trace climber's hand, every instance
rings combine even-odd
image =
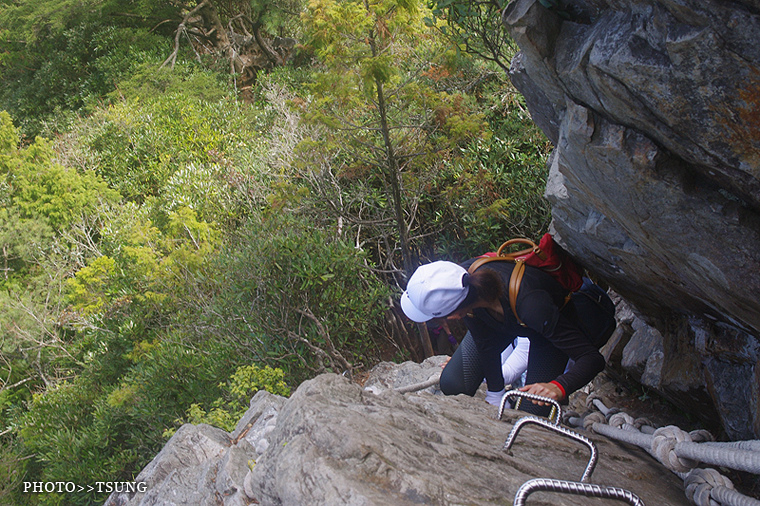
[[[555,400],[560,401],[564,398],[564,394],[558,386],[552,383],[536,383],[524,386],[519,389],[521,391],[526,392]],[[542,406],[550,405],[547,403],[539,401],[531,400],[532,403]]]

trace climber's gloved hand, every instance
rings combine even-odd
[[[506,391],[503,387],[500,391],[493,392],[488,390],[486,391],[485,400],[490,404],[496,406],[500,406],[501,401]]]

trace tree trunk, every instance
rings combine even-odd
[[[375,77],[376,93],[381,125],[381,130],[385,147],[385,155],[386,179],[390,185],[394,211],[403,263],[404,273],[407,279],[411,276],[414,266],[409,240],[409,229],[403,212],[402,191],[402,185],[400,167],[390,135],[383,84],[379,79]],[[421,322],[417,326],[425,357],[433,356],[433,350],[426,324]],[[371,45],[373,56],[377,56],[376,45],[372,40]]]
[[[391,188],[391,193],[395,218],[399,239],[404,271],[407,278],[412,274],[414,264],[409,244],[408,227],[403,210],[401,174],[398,161],[390,135],[390,129],[388,123],[383,84],[375,78],[376,89],[381,125],[381,130],[385,146],[386,160],[386,179]]]
[[[231,68],[233,72],[237,72],[241,69],[236,68],[235,54],[226,28],[223,26],[216,7],[212,1],[208,0],[203,0],[204,7],[199,12],[204,21],[204,26],[212,27],[207,34],[213,37],[212,41],[214,45],[224,56],[230,60]]]
[[[284,65],[283,59],[267,42],[261,34],[261,23],[257,23],[253,25],[253,34],[256,41],[262,51],[272,63],[276,66],[280,66]]]

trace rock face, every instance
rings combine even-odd
[[[522,51],[512,62],[511,78],[526,99],[534,119],[555,145],[546,193],[553,206],[553,230],[558,241],[575,257],[635,306],[635,312],[646,317],[629,335],[652,351],[651,364],[639,364],[634,356],[626,366],[632,374],[688,409],[701,399],[707,399],[730,439],[760,438],[760,148],[760,5],[757,1],[722,2],[707,0],[572,1],[547,9],[535,0],[514,0],[507,8],[502,19]],[[659,338],[645,327],[656,327]]]
[[[485,403],[482,391],[473,398],[463,396],[445,397],[433,387],[421,391],[402,394],[392,388],[422,382],[437,374],[444,357],[434,357],[422,363],[381,364],[373,372],[364,388],[338,375],[327,374],[303,383],[289,399],[259,392],[252,400],[250,409],[232,434],[207,425],[184,425],[137,478],[147,491],[111,495],[105,506],[218,504],[227,506],[250,504],[277,505],[409,505],[413,504],[468,505],[511,504],[518,488],[527,480],[538,477],[579,481],[591,455],[587,447],[575,440],[535,425],[522,428],[509,453],[501,449],[520,412],[507,410],[501,421],[496,418],[496,408]],[[639,496],[645,504],[688,505],[681,480],[642,450],[586,433],[597,445],[600,457],[589,483],[623,488]],[[573,505],[589,504],[585,496],[553,496],[556,504]]]

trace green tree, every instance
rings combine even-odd
[[[100,248],[104,254],[92,259],[64,284],[67,308],[59,313],[58,328],[53,327],[53,335],[65,335],[65,354],[54,358],[45,368],[59,370],[59,377],[49,378],[46,390],[35,395],[25,411],[15,421],[25,454],[33,457],[28,462],[27,473],[39,480],[91,483],[106,476],[128,480],[144,465],[164,442],[163,433],[194,402],[209,403],[220,395],[217,385],[229,372],[230,354],[213,342],[198,346],[180,332],[177,317],[194,284],[213,260],[219,243],[219,233],[212,225],[198,220],[193,210],[182,208],[169,214],[166,224],[159,229],[130,205],[109,216],[108,225],[101,230]],[[65,497],[74,504],[88,504],[105,499],[94,492]],[[54,494],[41,499],[42,504],[54,504],[63,498]]]
[[[247,177],[249,167],[236,165],[261,149],[256,115],[247,105],[237,103],[230,90],[203,72],[190,72],[183,78],[168,79],[150,84],[143,83],[144,89],[129,88],[135,95],[128,99],[98,110],[78,126],[75,135],[66,138],[68,146],[61,146],[73,163],[82,159],[125,198],[140,205],[150,203],[157,213],[165,213],[183,205],[204,213],[202,219],[223,221],[235,212],[233,199],[226,196],[237,193],[229,183],[236,178]],[[165,94],[155,87],[169,86]],[[143,95],[152,92],[154,96]]]
[[[483,118],[463,94],[452,94],[426,86],[420,75],[430,68],[429,36],[421,22],[423,10],[419,2],[386,0],[366,2],[354,1],[315,0],[310,3],[304,17],[307,42],[323,64],[323,69],[316,74],[314,90],[317,98],[309,105],[308,118],[323,125],[319,139],[304,139],[300,152],[308,156],[303,163],[312,169],[318,189],[343,188],[328,198],[331,207],[350,223],[378,233],[376,249],[384,269],[401,274],[400,279],[410,274],[416,265],[415,238],[421,231],[416,212],[418,200],[436,169],[452,148],[472,138],[487,134]]]
[[[158,64],[168,45],[162,42],[162,36],[148,30],[177,9],[168,2],[156,2],[152,7],[150,2],[27,0],[5,2],[0,12],[0,76],[4,84],[0,92],[0,109],[10,110],[19,122],[25,137],[33,138],[43,130],[46,124],[71,116],[71,112],[92,106],[114,88],[119,80],[132,72],[133,67],[147,60],[154,60]]]
[[[24,474],[24,460],[15,450],[12,444],[0,435],[0,501],[4,504],[11,504],[12,497],[23,484]]]
[[[337,218],[336,230],[356,238],[356,244],[370,248],[383,271],[392,275],[394,283],[402,287],[421,257],[440,257],[433,247],[446,251],[456,250],[456,244],[488,237],[480,243],[481,252],[510,221],[523,219],[511,210],[522,207],[512,179],[491,176],[469,177],[473,173],[488,174],[492,168],[482,162],[495,159],[486,154],[493,145],[493,133],[501,128],[496,113],[484,114],[487,90],[483,75],[495,76],[495,72],[473,65],[469,56],[453,50],[439,32],[421,22],[432,15],[418,1],[357,1],[315,0],[309,3],[304,16],[306,43],[321,63],[311,88],[313,98],[302,107],[304,116],[315,130],[306,134],[299,145],[297,163],[321,205]],[[419,328],[426,354],[431,353],[423,328]],[[471,67],[477,71],[469,83],[465,76]],[[481,16],[488,13],[479,7],[474,12]],[[470,194],[481,196],[475,199],[457,196]],[[447,180],[442,174],[453,174],[455,178]],[[525,167],[512,165],[514,172]],[[512,121],[510,110],[505,122]],[[501,85],[503,78],[492,80]],[[528,180],[527,175],[515,179]]]
[[[312,220],[279,210],[266,216],[254,216],[239,233],[239,237],[220,258],[219,272],[209,280],[214,288],[208,291],[218,293],[204,310],[208,316],[207,333],[235,348],[241,356],[249,356],[259,363],[283,369],[289,382],[296,384],[318,373],[329,371],[351,375],[354,371],[368,367],[380,358],[383,346],[382,317],[390,292],[368,268],[366,256],[352,245],[315,225]]]
[[[29,268],[52,242],[52,229],[45,220],[34,218],[24,218],[18,209],[7,208],[0,208],[0,248],[1,260],[0,271],[2,272],[0,286],[8,287],[27,273]]]
[[[441,254],[455,259],[472,257],[497,248],[504,240],[514,237],[528,237],[537,240],[547,231],[551,218],[549,202],[543,197],[548,171],[546,160],[553,146],[533,122],[522,97],[505,77],[488,82],[484,87],[484,106],[491,111],[487,117],[493,135],[486,139],[475,139],[461,151],[461,157],[450,161],[437,173],[434,184],[441,198],[425,202],[426,208],[421,211],[433,221],[440,232],[436,235],[436,248]]]
[[[284,381],[284,371],[278,368],[272,368],[268,366],[260,367],[255,364],[239,367],[224,386],[223,396],[214,401],[211,408],[207,411],[198,403],[194,403],[187,411],[188,422],[195,424],[206,423],[223,429],[232,432],[250,405],[251,398],[261,389],[277,395],[290,396],[290,389]]]
[[[20,151],[18,159],[19,164],[14,167],[4,167],[0,169],[6,176],[12,206],[19,210],[23,218],[41,217],[54,229],[60,230],[82,214],[93,213],[101,202],[115,201],[119,197],[118,193],[108,188],[104,181],[92,172],[79,173],[54,162],[51,157],[53,153],[49,142],[38,138],[32,145]]]
[[[3,266],[3,279],[8,282],[15,272],[17,279],[24,276],[52,243],[52,234],[68,227],[77,220],[97,214],[100,205],[119,201],[118,193],[110,189],[98,176],[91,172],[81,173],[63,166],[54,160],[54,152],[51,143],[41,138],[24,147],[19,147],[18,131],[7,112],[0,110],[0,187],[4,190],[0,200],[4,207],[0,211],[0,244]]]
[[[501,22],[501,13],[509,2],[508,0],[429,0],[428,4],[431,10],[431,15],[425,19],[426,24],[437,27],[444,35],[448,37],[464,51],[474,55],[484,60],[498,65],[503,72],[508,73],[511,59],[518,49]]]

